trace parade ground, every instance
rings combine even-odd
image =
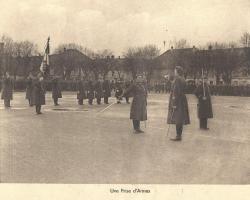
[[[209,120],[209,131],[200,131],[197,116],[197,101],[193,95],[188,95],[191,124],[185,127],[183,133],[183,140],[179,142],[170,141],[167,135],[168,124],[166,124],[168,102],[169,94],[149,94],[148,101],[148,122],[140,124],[145,133],[139,134],[133,134],[131,121],[129,119],[130,106],[123,100],[122,104],[111,104],[116,102],[115,98],[110,98],[110,104],[88,105],[86,99],[83,106],[77,105],[76,93],[70,92],[63,92],[63,98],[59,100],[59,106],[54,106],[52,102],[51,93],[46,93],[46,105],[42,107],[43,115],[35,115],[35,107],[29,107],[25,97],[25,93],[17,92],[14,96],[11,109],[5,109],[2,101],[0,108],[0,176],[2,183],[90,183],[117,184],[121,183],[150,184],[246,184],[250,184],[250,130],[249,126],[250,114],[250,97],[232,97],[212,96],[214,119]],[[175,137],[175,126],[170,126],[170,137]]]

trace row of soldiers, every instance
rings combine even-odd
[[[88,98],[88,105],[93,105],[94,98],[99,106],[103,97],[104,99],[104,103],[109,105],[109,96],[110,98],[113,89],[115,93],[115,97],[117,98],[117,103],[121,103],[122,98],[120,96],[124,91],[124,90],[130,86],[131,82],[116,82],[113,86],[108,79],[103,82],[99,81],[94,82],[92,81],[86,81],[82,79],[77,82],[77,93],[76,97],[79,105],[83,105],[83,101]],[[36,105],[36,113],[41,115],[41,106],[45,104],[46,85],[41,73],[37,77],[33,77],[29,76],[27,80],[26,91],[26,96],[25,96],[28,101],[30,106]],[[13,98],[13,81],[10,76],[7,71],[3,79],[2,89],[2,93],[1,97],[4,101],[5,108],[10,108],[10,102]],[[58,99],[62,98],[62,92],[59,79],[55,77],[51,81],[51,88],[53,101],[55,106],[59,106]],[[129,94],[126,97],[125,95],[126,103],[129,103]]]

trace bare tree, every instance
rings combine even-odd
[[[250,34],[248,32],[244,32],[240,39],[240,43],[244,46],[242,47],[250,47]]]
[[[130,71],[132,74],[133,78],[135,78],[137,73],[144,73],[146,76],[148,82],[150,82],[153,73],[153,69],[155,66],[155,62],[153,62],[153,59],[157,57],[159,55],[160,51],[155,45],[148,45],[141,47],[129,48],[125,54],[124,53],[125,61],[125,71]]]
[[[171,41],[171,42],[173,45],[175,49],[180,49],[189,48],[190,46],[186,39],[182,38],[183,39],[177,40]]]

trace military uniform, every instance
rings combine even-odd
[[[45,90],[43,82],[41,81],[36,80],[34,84],[33,95],[34,103],[36,106],[36,112],[37,114],[41,114],[41,106],[44,105],[45,105]]]
[[[94,87],[92,83],[92,81],[89,81],[87,85],[87,96],[89,105],[92,105],[93,104],[93,100],[95,97],[94,91]]]
[[[100,105],[101,103],[101,99],[103,96],[103,92],[102,85],[100,81],[98,81],[95,85],[95,97],[97,101],[97,104]]]
[[[128,93],[127,92],[126,96],[124,96],[126,100],[126,103],[129,104],[130,102],[129,101],[129,97],[132,95]],[[124,86],[125,90],[126,90],[130,87],[131,83],[128,81],[127,81]]]
[[[146,121],[147,119],[147,92],[146,87],[142,84],[138,83],[134,83],[124,92],[124,96],[130,94],[134,97],[133,98],[130,111],[130,119],[133,120],[133,124],[134,130],[138,132],[142,132],[140,129],[140,121]]]
[[[30,106],[33,106],[33,102],[32,97],[33,86],[32,79],[30,78],[28,78],[26,84],[26,98],[28,101]]]
[[[185,125],[190,124],[190,120],[188,106],[187,97],[186,99],[185,91],[186,83],[183,77],[177,76],[174,81],[171,89],[169,102],[168,111],[167,123],[170,124],[176,124],[176,131],[178,140],[180,140],[182,135],[183,125]]]
[[[62,98],[62,95],[60,87],[57,79],[53,79],[55,80],[52,80],[52,97],[54,101],[54,105],[56,106],[59,105],[58,102],[58,98]]]
[[[121,83],[116,83],[115,96],[117,99],[117,103],[120,104],[122,99],[122,97],[121,97],[123,93],[123,89],[122,88]]]
[[[7,78],[6,76],[3,80],[2,86],[2,90],[1,99],[4,100],[4,104],[6,108],[10,107],[10,102],[13,98],[13,82],[11,78],[9,77]]]
[[[111,97],[111,88],[110,84],[108,80],[105,80],[103,83],[103,87],[102,85],[103,90],[104,102],[106,104],[108,104],[108,98]]]
[[[82,81],[78,81],[77,86],[78,94],[77,92],[77,97],[78,103],[79,105],[83,105],[83,100],[87,98],[86,91],[86,86],[84,82]]]
[[[200,129],[208,130],[207,129],[207,119],[209,118],[213,118],[212,105],[211,101],[211,97],[209,89],[209,87],[206,82],[205,84],[204,82],[204,88],[202,83],[196,89],[194,92],[194,93],[198,99],[197,109],[198,111],[198,117],[200,121]]]

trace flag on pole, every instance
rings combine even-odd
[[[50,37],[48,37],[47,42],[45,47],[45,51],[44,55],[40,68],[40,70],[45,76],[49,74],[49,61],[50,47],[49,43],[50,39]]]

